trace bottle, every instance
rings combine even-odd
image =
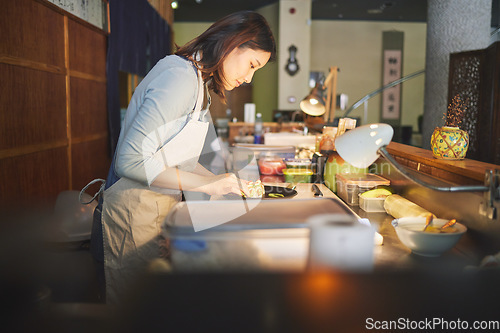
[[[336,137],[337,129],[336,127],[329,127],[325,126],[323,129],[323,133],[320,139],[319,146],[319,152],[324,155],[328,156],[333,153],[335,149],[334,142]]]
[[[254,142],[255,144],[259,144],[263,143],[263,135],[262,130],[263,132],[263,126],[262,115],[261,113],[257,113],[256,115],[254,129]]]

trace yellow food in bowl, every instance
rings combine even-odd
[[[453,233],[458,232],[458,229],[454,228],[455,227],[450,227],[443,229],[433,226],[428,226],[425,231],[425,232],[432,233]]]
[[[419,255],[433,257],[438,256],[452,249],[460,239],[467,231],[467,227],[459,223],[444,229],[440,232],[435,232],[435,229],[439,229],[448,222],[448,220],[439,218],[433,219],[432,224],[423,232],[426,222],[426,217],[404,217],[393,220],[392,224],[400,241],[414,253]]]

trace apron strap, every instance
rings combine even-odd
[[[89,204],[95,200],[100,194],[104,192],[105,187],[106,183],[106,180],[102,179],[95,179],[90,182],[80,191],[79,196],[79,202],[86,205]],[[101,182],[102,183],[99,189],[94,195],[90,201],[86,202],[82,201],[82,196],[85,192],[88,187],[97,182]]]
[[[193,119],[199,120],[201,113],[203,104],[204,96],[204,85],[206,89],[206,87],[203,82],[201,71],[198,69],[197,73],[198,77],[198,94],[196,102],[194,107],[191,113],[191,116],[195,118]],[[210,98],[209,96],[208,94],[208,98]]]

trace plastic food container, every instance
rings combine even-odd
[[[380,176],[371,173],[361,174],[352,173],[350,174],[336,174],[336,181],[337,195],[341,198],[348,204],[354,206],[359,205],[359,194],[364,192],[379,185],[383,185],[390,186],[390,181]]]
[[[367,212],[385,212],[384,205],[384,204],[386,197],[370,198],[364,198],[360,193],[358,194],[359,198],[359,204],[360,208]]]
[[[353,213],[343,204],[332,198],[316,198],[310,199],[276,200],[251,200],[187,201],[179,203],[171,210],[162,226],[162,233],[170,243],[170,262],[174,271],[302,271],[306,270],[309,253],[309,232],[308,219],[319,212],[331,214],[338,214],[355,217]]]
[[[235,158],[242,158],[248,162],[253,158],[260,159],[260,158],[269,157],[293,158],[295,157],[295,146],[276,146],[261,144],[235,144],[233,148],[233,153],[236,155]]]
[[[235,144],[235,146],[230,148],[231,156],[229,164],[229,169],[237,171],[240,177],[247,180],[255,181],[261,177],[257,160],[271,157],[286,158],[295,158],[295,146],[273,146],[261,144]]]
[[[282,158],[278,157],[263,157],[265,158],[260,158],[258,161],[259,171],[261,175],[283,175],[283,171],[286,167],[285,163]]]
[[[312,163],[311,159],[285,159],[286,167],[287,168],[292,169],[296,168],[297,169],[311,169]]]
[[[285,182],[294,183],[294,184],[299,183],[310,183],[313,173],[314,172],[310,169],[304,169],[294,168],[288,169],[288,168],[283,170],[283,173],[285,178]]]

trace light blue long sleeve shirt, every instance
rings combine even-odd
[[[181,130],[188,120],[188,115],[195,106],[198,94],[198,77],[193,63],[181,57],[174,55],[169,55],[158,62],[136,88],[128,107],[120,134],[115,159],[115,170],[118,176],[132,179],[149,186],[159,174],[166,169],[166,165],[154,157],[158,150]]]

